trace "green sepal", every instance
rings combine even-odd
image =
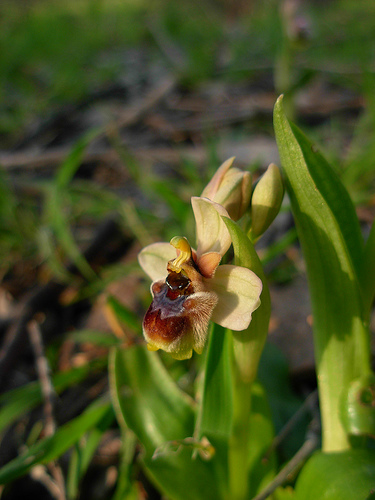
[[[250,325],[246,330],[239,332],[233,332],[235,356],[242,372],[243,376],[248,380],[255,380],[260,357],[267,337],[271,306],[269,290],[260,260],[256,252],[252,243],[240,226],[237,223],[226,217],[222,217],[230,233],[234,251],[236,265],[250,269],[261,279],[263,286],[262,292],[260,297],[261,303],[260,307],[254,311]]]

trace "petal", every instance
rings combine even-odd
[[[262,282],[253,272],[246,268],[230,265],[218,266],[214,277],[206,281],[208,287],[218,295],[218,303],[212,314],[212,320],[222,326],[237,331],[243,330],[247,328],[251,320],[252,312],[258,308],[260,304],[260,296],[262,289]]]
[[[224,162],[218,169],[212,178],[203,191],[200,197],[205,197],[211,199],[215,196],[223,180],[225,175],[232,165],[234,161],[235,157],[231,157]]]
[[[220,205],[205,198],[193,197],[191,201],[196,222],[197,248],[197,253],[198,257],[205,253],[212,252],[216,252],[223,256],[229,248],[231,244],[231,239],[227,228],[221,217],[222,216],[229,217],[228,212]]]
[[[141,267],[152,280],[153,281],[157,281],[163,279],[167,276],[167,265],[168,261],[176,257],[176,250],[168,243],[155,243],[148,246],[141,250],[141,251],[138,255],[138,260]]]
[[[222,258],[220,254],[216,252],[209,252],[211,253],[206,253],[200,256],[197,264],[200,272],[204,277],[208,278],[212,278]]]

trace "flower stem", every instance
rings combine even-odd
[[[263,284],[263,289],[260,297],[261,305],[254,312],[249,326],[246,330],[239,332],[233,332],[233,413],[232,433],[229,444],[229,484],[231,495],[230,500],[244,500],[248,498],[249,486],[249,458],[250,440],[249,427],[251,411],[251,395],[252,385],[256,378],[259,362],[267,336],[271,307],[269,290],[260,260],[251,241],[237,224],[227,218],[223,217],[232,238],[235,256],[235,264],[252,270],[261,280]]]
[[[233,403],[233,430],[229,445],[229,487],[231,494],[231,500],[245,500],[248,496],[249,486],[248,482],[249,478],[248,464],[249,450],[249,424],[251,409],[251,383],[242,381],[241,374],[237,371],[235,378],[235,387]]]

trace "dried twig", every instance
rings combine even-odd
[[[37,372],[41,387],[44,404],[44,409],[45,423],[44,432],[46,436],[50,436],[54,434],[56,426],[53,414],[53,400],[55,397],[55,392],[50,377],[50,371],[47,359],[44,354],[44,350],[42,336],[38,323],[34,320],[31,320],[28,325],[28,331],[31,345],[34,353]]]
[[[286,423],[279,433],[275,438],[263,458],[268,459],[271,454],[280,444],[293,429],[302,417],[308,410],[312,411],[312,405],[315,405],[318,397],[318,391],[314,390],[305,400],[301,406],[298,409]]]
[[[312,453],[319,445],[320,439],[317,429],[319,426],[314,418],[312,425],[312,429],[308,433],[307,438],[303,445],[293,457],[277,475],[274,479],[262,492],[255,496],[252,500],[266,500],[276,489],[287,481],[289,476],[297,470],[301,465]]]
[[[56,426],[53,411],[53,400],[55,396],[54,389],[49,374],[50,372],[47,359],[44,354],[43,340],[39,325],[34,319],[28,323],[28,333],[35,357],[35,362],[44,402],[44,409],[45,423],[44,430],[45,436],[52,436],[56,430]],[[60,466],[57,461],[52,461],[48,466],[54,481],[48,481],[46,474],[39,475],[44,485],[57,500],[66,500],[64,475]]]
[[[114,124],[110,124],[100,133],[96,135],[95,140],[111,134],[113,128],[121,128],[133,125],[143,118],[145,114],[173,89],[176,84],[177,79],[171,76],[167,76],[155,87],[154,87],[140,99],[123,110],[119,115]],[[24,167],[43,168],[51,168],[51,166],[61,163],[67,156],[71,150],[71,147],[64,147],[46,151],[40,152],[36,154],[30,151],[18,153],[0,155],[0,165],[6,169],[11,169]],[[117,159],[117,154],[112,150],[107,148],[98,150],[86,150],[83,161],[88,162],[101,160],[112,162]]]

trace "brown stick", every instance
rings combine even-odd
[[[53,399],[54,397],[54,390],[52,382],[49,375],[50,370],[47,359],[45,356],[44,351],[42,335],[38,324],[34,319],[28,323],[28,331],[31,345],[34,352],[36,368],[41,386],[41,389],[44,402],[44,411],[45,421],[44,432],[46,436],[52,436],[56,430],[56,425],[53,413],[54,413]],[[57,500],[66,500],[65,484],[63,472],[57,461],[53,461],[48,465],[56,487],[51,491]],[[45,486],[50,483],[44,481]]]

